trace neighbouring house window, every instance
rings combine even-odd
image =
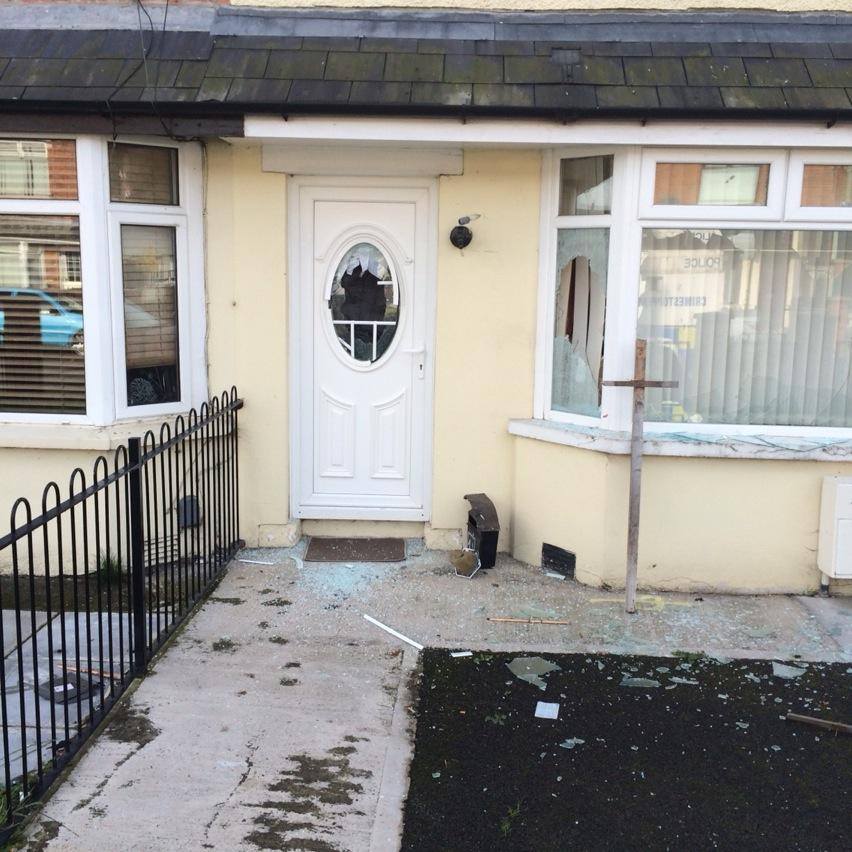
[[[645,148],[594,156],[584,147],[582,157],[559,156],[551,158],[551,248],[542,263],[540,371],[535,416],[626,431],[630,429],[630,396],[606,382],[631,378],[637,337],[647,340],[646,374],[652,380],[677,381],[677,387],[647,390],[645,416],[650,431],[678,430],[727,433],[852,428],[852,158],[844,151],[712,151]],[[594,219],[577,201],[607,173],[606,204],[597,204]],[[605,171],[599,161],[607,155],[613,162]]]
[[[123,280],[127,405],[133,406],[176,401],[180,399],[180,382],[178,352],[178,309],[175,228],[141,225],[121,225],[122,276]]]
[[[178,205],[178,154],[175,148],[169,147],[114,143],[109,147],[109,170],[110,200],[114,202],[165,205]]]
[[[852,206],[852,164],[805,164],[803,170],[803,179],[801,197],[801,207],[845,207]]]
[[[654,191],[654,204],[663,205],[764,206],[767,202],[769,164],[733,164],[678,162],[661,162],[657,164]]]
[[[33,199],[74,199],[78,198],[76,158],[76,146],[74,140],[28,140],[0,139],[0,198]]]
[[[559,230],[557,238],[557,271],[552,383],[552,406],[554,410],[597,417],[600,413],[602,369],[603,365],[609,233],[605,228]]]
[[[204,355],[203,312],[200,151],[193,143],[128,144],[91,136],[72,139],[0,138],[0,419],[10,422],[50,421],[106,424],[124,416],[169,413],[187,409],[206,395],[203,372]]]
[[[80,231],[78,218],[73,216],[39,216],[2,214],[0,218],[0,412],[15,412],[84,414],[86,409],[82,285],[79,269],[68,275],[68,258],[79,259]]]

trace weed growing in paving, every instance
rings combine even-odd
[[[513,825],[513,821],[521,814],[521,806],[519,801],[516,805],[509,808],[506,815],[500,820],[500,829],[501,835],[505,838],[511,833]]]

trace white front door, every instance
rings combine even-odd
[[[423,520],[428,518],[427,494],[431,446],[431,319],[434,312],[432,190],[427,182],[373,183],[296,180],[291,185],[296,223],[292,223],[290,250],[295,256],[291,283],[296,387],[290,399],[298,408],[291,422],[294,428],[294,514],[304,518]]]

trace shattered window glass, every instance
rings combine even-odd
[[[389,347],[395,335],[399,317],[399,289],[394,279],[389,261],[375,245],[364,242],[352,247],[344,256],[334,274],[328,306],[331,312],[332,322],[337,339],[345,352],[357,361],[370,363],[378,361]]]
[[[554,335],[551,408],[556,411],[596,417],[600,417],[601,388],[604,347],[609,230],[605,228],[563,229],[558,231],[555,321]]]

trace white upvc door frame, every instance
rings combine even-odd
[[[431,520],[434,434],[434,398],[437,292],[437,215],[438,195],[436,178],[408,178],[288,175],[286,187],[287,199],[287,222],[288,368],[289,491],[291,516],[297,518],[348,520],[426,521]],[[426,314],[424,324],[424,432],[422,470],[422,506],[418,508],[350,507],[323,507],[311,506],[308,513],[302,511],[302,478],[303,428],[300,396],[304,359],[309,352],[312,358],[312,341],[303,340],[302,329],[306,314],[312,316],[313,279],[308,287],[298,287],[304,258],[301,206],[302,188],[331,186],[428,190],[428,220],[426,224],[425,279],[428,288],[423,303]]]

